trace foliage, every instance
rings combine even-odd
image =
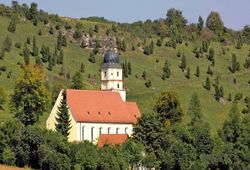
[[[72,78],[72,81],[71,88],[76,89],[82,89],[83,87],[82,76],[80,72],[76,72]]]
[[[4,108],[3,107],[6,101],[6,94],[3,89],[4,88],[0,88],[0,110]]]
[[[8,31],[12,33],[14,33],[16,30],[16,24],[15,20],[12,19],[9,24],[8,27]]]
[[[183,114],[183,112],[180,106],[180,104],[177,93],[173,91],[165,91],[167,92],[162,92],[156,103],[154,107],[154,109],[160,116],[163,122],[167,121],[168,120],[173,124],[178,122],[181,121]]]
[[[8,52],[11,50],[12,46],[12,41],[10,37],[8,36],[7,36],[4,41],[3,44],[3,49]]]
[[[168,60],[167,61],[166,59],[165,64],[163,68],[163,72],[161,77],[164,81],[166,78],[169,78],[171,74],[171,69],[170,71]]]
[[[217,34],[221,34],[224,28],[224,25],[222,21],[219,13],[215,12],[211,12],[207,18],[206,23],[207,28],[209,28],[209,29]]]
[[[70,125],[70,121],[71,121],[69,116],[67,102],[66,90],[63,90],[62,93],[62,98],[60,104],[60,106],[58,106],[58,109],[56,121],[57,121],[56,126],[56,130],[64,136],[66,137],[68,136],[70,132],[69,132],[71,127]]]
[[[50,99],[50,95],[45,85],[44,74],[40,67],[28,65],[23,68],[23,69],[18,78],[15,86],[14,93],[11,98],[11,102],[12,110],[13,113],[25,126],[34,124],[35,123],[39,120],[39,118],[43,113],[46,109]]]

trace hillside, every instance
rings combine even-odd
[[[151,41],[156,42],[158,38],[154,35],[145,39],[136,37],[129,32],[122,31],[124,29],[119,29],[118,33],[112,33],[111,36],[124,38],[126,42],[126,52],[119,51],[121,62],[129,61],[132,66],[132,74],[128,78],[124,78],[124,83],[127,90],[127,100],[136,101],[138,104],[143,114],[149,114],[153,112],[153,107],[161,92],[170,89],[177,91],[183,110],[187,113],[190,97],[195,92],[199,95],[205,121],[209,122],[213,132],[220,127],[226,118],[232,103],[226,100],[230,92],[234,98],[235,93],[243,93],[243,98],[250,95],[250,86],[248,82],[250,79],[250,70],[243,67],[245,60],[249,53],[250,46],[244,43],[241,49],[236,49],[234,44],[226,46],[219,42],[211,42],[210,46],[215,50],[215,65],[211,67],[211,63],[205,56],[209,53],[204,53],[202,58],[196,58],[193,49],[201,46],[201,41],[186,41],[181,44],[177,44],[176,49],[165,46],[166,42],[170,40],[168,37],[164,38],[161,47],[154,45],[154,53],[150,55],[145,55],[142,50],[142,46],[136,47],[133,52],[132,47],[140,42],[142,44],[150,44]],[[12,48],[10,52],[6,52],[3,60],[0,60],[0,66],[6,66],[6,71],[2,71],[0,77],[0,86],[8,96],[13,92],[14,84],[20,70],[18,63],[23,63],[23,57],[19,55],[23,48],[23,45],[29,35],[31,42],[28,48],[32,51],[32,40],[35,35],[37,44],[39,51],[43,45],[49,46],[52,53],[57,42],[58,30],[54,29],[55,30],[53,35],[49,33],[50,27],[55,25],[54,23],[44,24],[40,22],[35,27],[29,20],[18,20],[16,26],[16,30],[13,34],[7,30],[10,21],[10,17],[0,16],[0,46],[2,46],[3,42],[7,35],[11,37],[12,43]],[[63,67],[65,71],[65,76],[59,76],[62,64],[56,64],[51,72],[47,68],[49,63],[43,63],[44,69],[46,73],[49,88],[53,91],[54,87],[61,85],[69,88],[71,79],[75,72],[79,70],[82,62],[85,66],[85,73],[82,73],[86,89],[99,89],[100,85],[99,79],[100,75],[99,71],[102,60],[102,55],[96,55],[96,63],[92,63],[88,61],[91,50],[81,48],[79,40],[74,40],[71,35],[67,32],[67,46],[63,47],[64,55],[64,60]],[[87,33],[90,28],[94,28],[97,24],[99,28],[98,33],[93,32],[94,37],[104,36],[107,29],[112,29],[113,24],[96,21],[82,20],[78,20],[67,18],[60,18],[65,21],[73,25],[80,23],[83,32]],[[212,69],[214,74],[210,78],[212,83],[218,75],[220,82],[224,89],[224,99],[221,103],[214,99],[214,88],[212,87],[211,91],[207,91],[203,86],[208,75],[206,72],[209,64]],[[178,51],[185,54],[187,62],[187,66],[190,67],[191,75],[190,79],[186,78],[184,73],[179,67],[182,58],[177,56]],[[0,123],[9,120],[13,116],[10,112],[8,102],[7,102],[2,110],[0,110]],[[228,68],[231,65],[232,55],[234,52],[241,67],[240,71],[232,74]],[[162,69],[167,58],[170,65],[171,73],[170,79],[161,80]],[[151,80],[152,86],[148,88],[145,85],[145,81],[141,78],[143,71],[147,72],[147,80]],[[48,108],[48,112],[41,118],[39,125],[45,127],[45,120],[49,114],[50,108]],[[196,66],[200,66],[200,76],[199,78],[194,75],[196,71]],[[22,44],[22,48],[16,48],[14,44],[18,42]],[[35,63],[35,57],[30,56],[31,63]],[[242,99],[240,102],[241,110],[245,105]],[[189,116],[185,113],[184,121],[188,120]],[[39,30],[42,30],[42,36],[38,35]],[[224,56],[222,50],[226,48]],[[7,76],[11,71],[11,77]],[[235,77],[236,83],[233,82]]]

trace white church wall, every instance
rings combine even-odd
[[[91,142],[91,141],[95,143],[97,142],[100,134],[100,128],[102,129],[101,132],[101,134],[128,134],[130,136],[133,132],[133,126],[132,124],[128,124],[110,123],[92,123],[78,122],[77,125],[77,141],[80,141],[87,140]],[[118,127],[118,133],[116,131]],[[93,128],[93,132],[92,134],[92,130]],[[109,133],[108,131],[109,128]],[[92,136],[93,134],[93,138]]]

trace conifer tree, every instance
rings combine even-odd
[[[95,58],[95,54],[94,53],[90,53],[88,60],[92,63],[95,63],[96,62]]]
[[[37,56],[38,54],[38,47],[36,45],[36,39],[34,35],[33,39],[33,43],[32,54],[33,56]]]
[[[41,65],[42,63],[40,58],[37,54],[35,62],[37,65]]]
[[[204,87],[206,88],[204,89],[211,90],[210,78],[207,76]]]
[[[179,58],[181,57],[181,53],[180,50],[178,50],[177,55],[178,59]]]
[[[64,60],[64,53],[62,49],[61,48],[59,56],[57,58],[57,64],[63,64]]]
[[[196,71],[196,76],[199,77],[200,77],[200,70],[199,66],[197,66]]]
[[[162,79],[165,80],[165,79],[170,77],[171,73],[171,69],[170,71],[168,60],[167,61],[166,59],[165,64],[163,68]]]
[[[186,56],[183,54],[181,61],[180,69],[181,68],[184,72],[184,68],[185,70],[187,66]]]
[[[30,37],[28,34],[26,41],[26,42],[29,46],[31,42]]]
[[[161,47],[162,43],[160,39],[157,39],[156,45],[159,47]]]
[[[186,75],[186,76],[189,80],[191,78],[190,67],[188,67]]]
[[[200,16],[199,15],[197,27],[198,31],[198,34],[201,34],[202,30],[203,30],[204,22],[203,18]]]
[[[61,101],[59,106],[58,107],[57,117],[56,119],[57,123],[56,124],[56,128],[57,132],[61,133],[63,136],[67,137],[70,133],[71,126],[69,112],[68,114],[67,97],[66,90],[63,90],[62,93],[62,97],[63,97]]]
[[[132,69],[131,64],[132,63],[128,62],[128,74],[131,75],[132,73]]]
[[[53,61],[52,56],[49,60],[48,66],[48,70],[51,71],[52,71],[53,67]]]
[[[76,89],[82,89],[83,87],[82,77],[80,72],[76,72],[73,77],[72,79],[72,83],[71,88]]]
[[[57,50],[59,50],[60,52],[61,48],[63,39],[62,31],[59,31],[57,38]]]
[[[82,41],[80,45],[81,48],[86,48],[87,47],[84,39],[82,39]]]
[[[14,33],[16,30],[16,23],[14,19],[12,19],[9,24],[8,29],[9,32]]]
[[[65,35],[62,37],[62,46],[66,47],[67,45],[67,39]]]
[[[147,80],[147,75],[146,71],[143,71],[142,76],[143,79],[146,80]]]
[[[86,72],[85,71],[85,65],[82,63],[81,62],[80,71],[82,73]]]
[[[8,52],[11,50],[12,46],[12,41],[10,37],[8,36],[7,36],[4,41],[3,44],[3,49]]]
[[[208,66],[207,73],[208,74],[212,76],[213,76],[213,72],[210,67],[211,66]]]
[[[236,73],[234,72],[239,71],[240,67],[239,63],[237,62],[237,58],[235,52],[232,56],[231,67],[230,69],[232,73]]]
[[[201,110],[201,106],[199,98],[197,94],[195,93],[194,93],[191,98],[190,103],[190,104],[188,111],[189,115],[190,113],[191,118],[191,122],[192,124],[197,123],[199,123],[201,120],[202,115]]]
[[[28,65],[30,62],[29,56],[30,58],[30,52],[26,44],[25,43],[23,50],[23,55],[25,64]]]
[[[124,77],[126,77],[127,79],[128,75],[128,65],[127,60],[125,60],[124,69]]]

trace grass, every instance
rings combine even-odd
[[[200,98],[204,120],[210,123],[212,131],[216,131],[227,118],[232,102],[219,103],[215,101],[213,95],[213,90],[208,91],[203,88],[203,85],[207,76],[206,72],[209,64],[205,56],[199,59],[195,58],[192,51],[193,47],[197,45],[189,42],[189,46],[182,45],[178,45],[176,49],[169,48],[164,46],[160,47],[155,46],[153,55],[146,56],[138,49],[131,51],[132,38],[125,34],[127,42],[127,52],[120,55],[121,62],[127,60],[131,62],[132,66],[132,74],[129,78],[125,78],[124,83],[127,90],[127,99],[138,103],[140,109],[143,114],[150,114],[153,110],[154,105],[161,92],[167,90],[174,90],[178,92],[183,110],[187,112],[189,101],[193,93],[197,93]],[[21,42],[22,46],[28,35],[31,37],[36,36],[37,43],[40,49],[43,44],[48,45],[53,52],[56,41],[56,35],[49,35],[48,28],[41,23],[36,27],[27,21],[20,21],[17,25],[17,29],[15,33],[10,33],[6,30],[10,19],[4,17],[0,17],[0,47],[7,34],[12,38],[13,44],[12,50],[6,54],[4,60],[0,60],[0,66],[6,66],[8,70],[0,75],[0,86],[9,96],[13,91],[14,85],[20,69],[16,62],[22,62],[23,58],[19,55],[20,50],[14,47],[15,42]],[[250,87],[247,83],[250,78],[250,70],[243,69],[243,64],[248,54],[249,46],[244,45],[241,50],[237,50],[233,46],[229,46],[226,55],[222,55],[221,51],[222,47],[220,43],[212,43],[211,46],[216,50],[215,66],[211,67],[214,72],[214,76],[209,78],[213,81],[217,75],[219,76],[224,87],[225,95],[226,99],[229,93],[235,94],[241,92],[245,95],[250,96]],[[99,55],[95,64],[89,62],[88,59],[90,51],[80,48],[78,43],[72,43],[68,42],[68,46],[64,48],[64,68],[71,76],[80,69],[81,62],[85,63],[84,83],[87,85],[86,88],[95,89],[99,89],[100,85],[100,74],[99,70],[102,59]],[[44,64],[46,74],[50,87],[60,82],[69,88],[70,81],[58,74],[62,66],[57,64],[50,73],[46,68],[48,64]],[[178,50],[185,54],[187,58],[187,63],[191,70],[191,79],[187,79],[182,71],[179,67],[181,58],[176,57]],[[241,71],[233,74],[227,69],[231,62],[231,57],[232,53],[236,53],[241,66]],[[165,80],[161,80],[162,68],[166,59],[168,59],[172,73],[170,79]],[[5,122],[13,117],[9,109],[8,104],[6,104],[4,110],[0,110],[0,122]],[[147,71],[147,76],[152,82],[152,88],[146,88],[144,84],[145,82],[141,77],[143,70]],[[42,116],[38,125],[45,128],[45,122],[51,108],[48,108],[48,112]],[[80,21],[86,30],[98,23],[86,21]],[[97,77],[97,85],[90,85],[88,81],[89,74]],[[112,26],[108,24],[101,24],[99,34],[103,34],[105,29]],[[200,68],[200,76],[198,79],[194,74],[198,64]],[[186,113],[184,116],[184,122],[189,121],[189,117]],[[39,28],[44,32],[42,36],[37,35]],[[10,79],[7,78],[7,73],[12,70],[12,75]],[[237,78],[237,84],[233,84],[233,78]],[[74,24],[74,19],[69,21]],[[155,63],[157,58],[160,63]],[[240,102],[241,109],[244,105]],[[35,59],[31,57],[32,63]],[[29,47],[32,48],[31,44]]]

